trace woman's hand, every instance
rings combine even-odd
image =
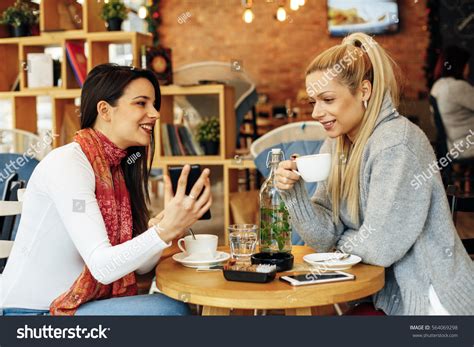
[[[160,237],[166,243],[180,236],[203,215],[211,207],[212,201],[211,188],[209,176],[211,171],[206,168],[202,172],[200,177],[192,188],[189,196],[185,195],[185,191],[190,170],[190,166],[185,164],[179,179],[176,193],[173,197],[172,185],[169,176],[164,175],[165,187],[165,209],[149,221],[153,225],[152,221],[156,220],[161,228]]]
[[[297,169],[295,161],[291,160],[287,160],[279,163],[278,169],[276,171],[276,176],[277,188],[283,190],[287,190],[292,189],[294,185],[300,178],[300,176],[292,171]]]
[[[164,215],[164,211],[162,211],[154,217],[149,220],[148,225],[149,228],[157,224],[163,219]]]

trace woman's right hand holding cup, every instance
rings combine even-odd
[[[300,178],[299,174],[295,173],[297,169],[295,160],[293,160],[294,156],[292,156],[292,160],[287,160],[280,162],[276,174],[277,188],[284,190],[288,190],[292,189],[295,184]]]

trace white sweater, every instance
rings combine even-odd
[[[112,246],[109,241],[103,218],[96,200],[94,171],[78,143],[71,143],[52,151],[42,160],[33,172],[24,197],[22,216],[16,239],[5,269],[0,278],[0,308],[23,308],[47,310],[54,299],[69,289],[80,274],[86,264],[98,281],[105,284],[111,283],[131,272],[146,273],[154,268],[163,250],[170,245],[161,240],[153,227],[123,244]]]
[[[442,78],[436,81],[431,90],[431,94],[436,98],[439,110],[447,135],[448,150],[452,150],[454,143],[458,143],[460,149],[459,158],[470,158],[474,157],[474,146],[470,146],[466,143],[470,140],[470,136],[466,139],[470,134],[470,130],[474,131],[474,87],[470,85],[467,81],[455,79],[451,77],[446,78]]]

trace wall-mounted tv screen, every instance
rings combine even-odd
[[[369,34],[376,34],[393,33],[398,31],[399,24],[398,5],[396,0],[328,0],[328,27],[329,31],[332,36],[343,36],[355,32],[363,32]]]

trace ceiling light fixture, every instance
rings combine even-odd
[[[248,24],[252,23],[252,22],[255,17],[253,12],[251,8],[252,6],[252,1],[250,0],[247,0],[243,1],[245,8],[242,18],[244,22]]]
[[[287,14],[285,9],[281,4],[278,8],[276,15],[277,20],[281,22],[284,22],[287,18]]]
[[[300,4],[300,0],[290,0],[290,9],[294,11],[297,11],[299,8]]]

